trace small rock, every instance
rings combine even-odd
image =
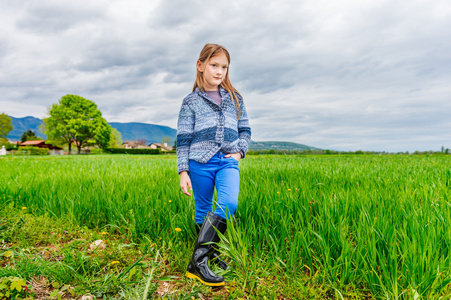
[[[94,241],[91,245],[90,243],[89,250],[89,251],[100,250],[104,250],[106,247],[106,245],[103,240],[98,240]]]

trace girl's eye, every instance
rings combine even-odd
[[[217,65],[216,64],[212,64],[212,67],[217,67]]]
[[[223,69],[227,69],[226,65],[225,67],[224,65]]]

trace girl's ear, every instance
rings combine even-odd
[[[199,60],[197,62],[197,67],[198,71],[202,73],[204,71],[204,67],[202,62]]]

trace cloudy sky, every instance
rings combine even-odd
[[[291,141],[327,149],[350,150],[407,151],[440,150],[441,146],[451,149],[451,2],[447,0],[360,1],[356,0],[228,1],[206,1],[98,0],[94,1],[30,0],[28,1],[0,1],[0,111],[15,117],[32,116],[42,118],[46,116],[47,108],[66,94],[76,94],[96,102],[108,122],[142,122],[176,127],[181,101],[192,89],[198,55],[205,42],[224,44],[231,54],[230,74],[232,82],[244,97],[252,128],[253,141]]]

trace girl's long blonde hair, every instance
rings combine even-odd
[[[207,43],[203,48],[200,53],[198,61],[199,61],[206,65],[211,58],[216,55],[223,53],[226,55],[230,67],[230,57],[229,53],[226,48],[220,45],[215,44]],[[229,78],[229,68],[224,79],[220,85],[229,93],[234,100],[237,109],[238,119],[240,118],[241,112],[240,106],[236,94],[240,95],[236,89],[233,86]],[[193,92],[197,87],[201,91],[205,91],[203,83],[204,83],[203,75],[196,67],[197,71],[196,78],[193,88]]]

